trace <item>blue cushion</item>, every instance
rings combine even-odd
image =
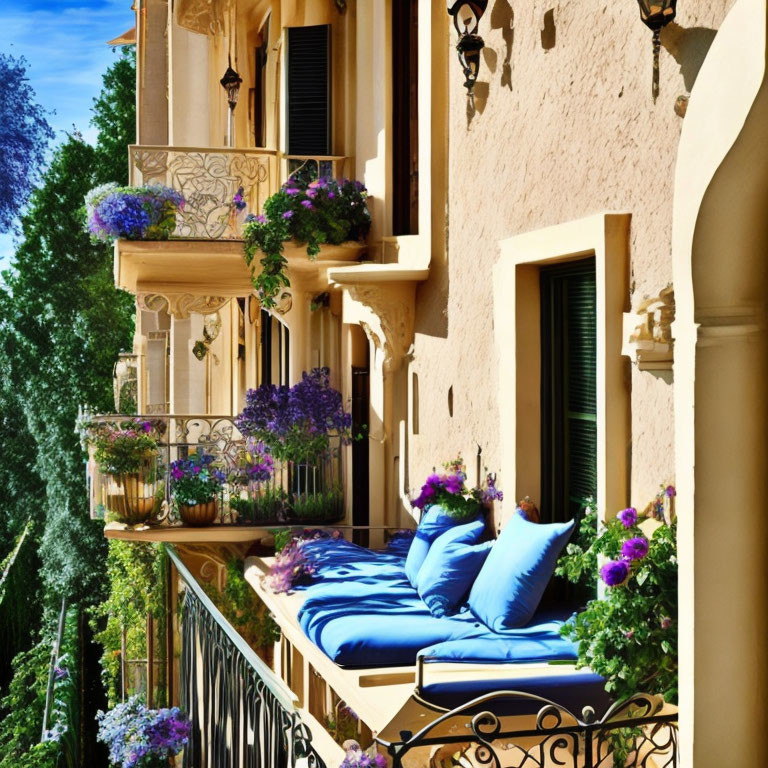
[[[418,574],[417,587],[420,596],[433,616],[440,617],[455,613],[459,605],[468,592],[489,553],[492,542],[474,544],[484,533],[484,523],[479,522],[462,525],[444,533],[434,541]]]
[[[417,578],[418,572],[425,560],[431,544],[442,533],[457,525],[457,519],[447,514],[441,505],[433,505],[423,514],[412,543],[408,551],[405,563],[405,573],[411,584],[415,588],[417,584]]]
[[[499,631],[526,625],[534,615],[545,589],[554,571],[558,555],[568,540],[575,524],[574,520],[566,523],[542,524],[531,523],[520,514],[514,514],[493,546],[471,590],[468,602],[471,612],[492,630]]]

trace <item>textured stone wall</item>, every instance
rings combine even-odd
[[[474,111],[468,107],[461,70],[453,52],[450,57],[449,176],[447,251],[444,261],[433,259],[431,279],[418,292],[414,371],[419,377],[420,433],[411,440],[410,485],[416,487],[430,467],[461,451],[472,468],[479,446],[483,463],[492,469],[499,465],[499,433],[497,402],[497,366],[492,313],[492,269],[500,239],[606,210],[631,212],[631,283],[627,302],[633,307],[673,281],[670,253],[674,165],[682,120],[674,111],[676,98],[689,93],[702,62],[732,0],[679,0],[677,21],[662,32],[661,94],[655,105],[651,96],[651,33],[641,22],[634,0],[603,2],[492,0],[479,28],[486,42]],[[632,368],[632,503],[643,504],[654,495],[659,483],[673,480],[673,404],[671,379]],[[453,387],[453,416],[449,415],[448,390]]]

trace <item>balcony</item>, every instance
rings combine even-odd
[[[275,527],[326,525],[344,522],[345,512],[340,441],[334,438],[328,451],[317,460],[274,462],[274,470],[268,480],[257,482],[249,479],[247,441],[239,432],[230,416],[200,415],[152,415],[145,416],[102,415],[89,418],[92,433],[104,428],[125,428],[136,421],[151,423],[158,442],[157,453],[138,472],[120,475],[106,474],[100,470],[95,457],[95,445],[89,444],[88,474],[91,518],[106,520],[105,533],[106,537],[130,540],[186,542],[251,542],[259,540]],[[182,519],[182,512],[174,496],[170,469],[175,461],[188,459],[202,454],[212,455],[214,467],[222,472],[224,479],[212,503],[211,520],[202,525]]]

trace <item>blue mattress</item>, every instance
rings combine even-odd
[[[313,583],[305,587],[306,599],[298,617],[301,627],[311,641],[340,666],[365,667],[414,665],[420,650],[436,658],[446,653],[445,660],[466,661],[480,660],[505,662],[518,661],[574,660],[576,655],[573,643],[559,636],[559,629],[568,614],[538,614],[526,627],[502,632],[492,632],[466,609],[453,616],[438,618],[433,617],[410,584],[404,572],[404,552],[377,553],[342,540],[324,540],[312,541],[306,545],[308,554],[316,561],[317,573]]]

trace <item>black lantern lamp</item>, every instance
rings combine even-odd
[[[447,12],[453,17],[454,25],[459,36],[457,47],[458,56],[466,79],[464,84],[471,97],[478,74],[480,65],[480,53],[484,47],[484,42],[481,36],[477,34],[479,22],[487,7],[489,0],[447,0]]]
[[[236,71],[231,67],[231,58],[230,56],[229,65],[224,75],[220,81],[221,85],[225,89],[230,110],[234,111],[238,100],[240,87],[242,79]]]
[[[637,0],[640,10],[641,20],[653,31],[653,70],[652,93],[654,102],[659,94],[659,70],[660,30],[675,18],[677,0]]]

